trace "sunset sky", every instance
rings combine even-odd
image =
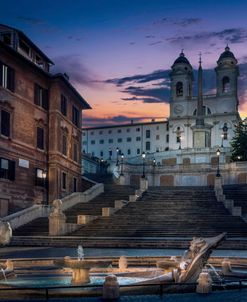
[[[215,87],[215,78],[213,69],[219,56],[224,50],[227,43],[237,58],[240,66],[239,92],[240,102],[240,112],[242,117],[247,116],[247,1],[243,0],[227,1],[165,0],[89,0],[80,0],[74,1],[62,0],[38,1],[20,0],[2,0],[0,14],[1,23],[20,29],[28,36],[51,58],[55,65],[52,69],[53,72],[66,72],[70,77],[71,81],[93,109],[83,114],[84,125],[89,126],[106,124],[125,123],[131,120],[138,121],[154,118],[164,118],[169,116],[169,70],[172,64],[182,49],[194,68],[197,69],[199,52],[201,51],[204,71],[204,93],[213,92]]]

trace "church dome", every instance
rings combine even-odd
[[[177,59],[175,60],[173,65],[176,64],[184,63],[190,65],[190,62],[188,60],[185,56],[183,52],[184,51],[182,51]]]
[[[232,59],[236,60],[236,59],[233,53],[231,52],[229,46],[228,48],[228,44],[225,48],[225,50],[220,56],[218,61],[220,61],[224,59]]]

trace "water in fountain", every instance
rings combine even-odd
[[[6,277],[5,272],[3,268],[1,268],[1,271],[4,277],[6,284],[8,282]]]
[[[84,260],[84,251],[82,246],[80,244],[77,249],[77,254],[79,262],[80,260]]]
[[[208,263],[208,264],[205,265],[209,267],[210,267],[214,273],[216,277],[221,284],[223,284],[224,280],[225,279],[221,277],[213,265]]]

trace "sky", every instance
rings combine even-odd
[[[216,82],[214,70],[216,62],[223,51],[227,43],[237,59],[240,67],[239,90],[240,105],[239,110],[242,117],[247,116],[247,0],[230,1],[226,0],[211,1],[187,0],[89,0],[49,0],[38,1],[22,0],[1,0],[0,23],[15,27],[24,32],[55,64],[52,68],[52,72],[66,72],[69,76],[71,82],[93,109],[83,112],[83,126],[90,126],[131,122],[129,120],[140,121],[146,121],[152,119],[162,120],[169,116],[169,99],[170,91],[169,74],[170,68],[182,49],[195,70],[198,68],[198,55],[201,51],[204,73],[204,94],[214,91]]]

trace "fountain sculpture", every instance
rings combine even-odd
[[[72,278],[71,283],[75,285],[82,285],[88,283],[90,283],[90,278],[89,273],[90,269],[95,267],[100,268],[104,268],[109,266],[112,262],[111,260],[85,260],[84,258],[84,254],[83,247],[79,244],[77,251],[77,259],[72,259],[69,257],[64,257],[63,260],[54,260],[54,264],[64,268],[69,268],[72,272]]]

